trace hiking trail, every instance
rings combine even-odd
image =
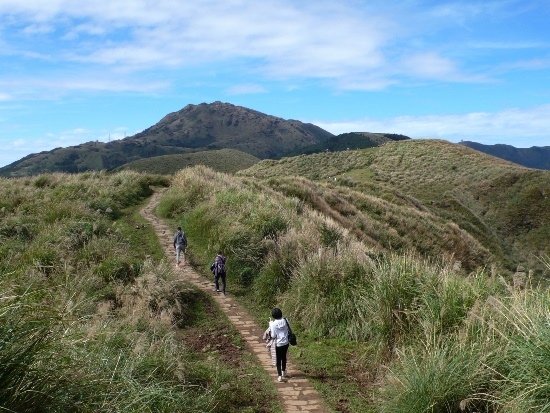
[[[261,337],[267,325],[262,329],[241,305],[230,294],[230,285],[228,295],[219,294],[213,291],[213,281],[198,274],[188,263],[175,269],[176,273],[184,279],[210,295],[219,306],[242,336],[248,347],[257,358],[264,369],[268,372],[276,386],[278,393],[283,405],[285,412],[290,413],[306,412],[315,413],[326,413],[330,411],[325,405],[318,393],[307,379],[304,373],[296,369],[289,358],[289,371],[290,377],[288,381],[283,383],[277,383],[277,373],[275,367],[271,365],[271,358]],[[158,204],[161,194],[160,192],[154,192],[148,204],[140,211],[143,217],[151,223],[169,261],[174,263],[173,240],[173,230],[153,213]]]

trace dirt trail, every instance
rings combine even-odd
[[[208,292],[218,304],[243,337],[251,351],[255,354],[263,368],[269,373],[276,385],[285,410],[289,413],[300,412],[323,413],[329,412],[318,393],[309,382],[303,373],[295,369],[293,365],[289,362],[290,379],[285,383],[278,383],[276,369],[271,364],[271,359],[261,338],[266,326],[262,329],[236,300],[230,296],[230,284],[228,296],[213,292],[213,280],[209,280],[197,274],[191,266],[185,265],[177,269],[178,273],[186,280],[192,283],[202,290]],[[155,192],[147,206],[140,212],[152,225],[163,246],[166,255],[170,260],[174,260],[172,239],[174,231],[154,215],[154,210],[159,201],[161,193]]]

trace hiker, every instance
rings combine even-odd
[[[276,365],[278,376],[278,382],[286,381],[288,377],[286,371],[287,357],[287,353],[289,346],[289,342],[288,338],[289,330],[287,321],[283,317],[281,309],[276,307],[272,309],[271,315],[274,321],[270,321],[270,332],[271,336],[275,342]]]
[[[184,253],[187,246],[187,240],[184,232],[183,232],[181,227],[177,227],[177,231],[174,236],[173,243],[176,255],[176,265],[179,266],[180,262],[180,254],[185,265],[185,257]]]
[[[210,269],[214,275],[214,279],[215,289],[216,292],[220,292],[219,285],[219,279],[221,278],[223,286],[223,291],[224,296],[226,293],[226,266],[225,268],[227,258],[223,254],[220,250],[214,260],[210,268]]]

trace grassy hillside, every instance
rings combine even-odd
[[[142,159],[124,165],[119,169],[126,169],[149,173],[164,174],[172,174],[183,168],[199,165],[203,165],[211,168],[217,171],[229,173],[234,173],[240,170],[245,169],[257,163],[259,159],[247,153],[231,149],[223,149],[219,150],[204,151],[182,154],[160,156]]]
[[[413,251],[427,257],[444,257],[448,260],[457,260],[465,270],[473,270],[496,261],[490,252],[475,238],[452,222],[445,220],[434,214],[414,200],[394,192],[393,200],[386,200],[381,197],[337,185],[318,183],[302,178],[279,178],[266,181],[269,186],[282,194],[300,199],[311,208],[331,218],[357,238],[377,251],[397,251],[402,253]]]
[[[395,134],[360,132],[351,132],[332,137],[322,142],[311,145],[300,149],[300,150],[287,155],[288,156],[304,154],[310,154],[328,151],[339,151],[369,148],[379,146],[388,142],[411,139],[408,137],[403,135]]]
[[[550,412],[550,349],[548,345],[550,292],[542,289],[514,290],[501,278],[478,271],[466,276],[448,260],[422,257],[414,252],[397,253],[373,246],[371,240],[361,237],[333,212],[351,211],[363,202],[366,210],[375,206],[374,200],[349,190],[300,180],[294,185],[291,180],[275,178],[268,183],[249,177],[233,177],[199,167],[178,172],[159,206],[159,214],[183,225],[187,233],[195,264],[207,271],[208,262],[219,248],[228,255],[229,292],[238,295],[263,323],[271,306],[279,305],[298,333],[299,347],[291,349],[292,360],[313,380],[330,405],[337,411],[354,412]],[[337,195],[348,202],[341,207],[321,208],[314,197],[328,199]],[[415,214],[407,205],[415,200],[404,198],[399,213]],[[427,222],[442,223],[426,214]],[[397,216],[396,207],[387,208]]]
[[[285,158],[279,161],[263,161],[240,173],[245,176],[253,176],[259,178],[273,178],[294,175],[303,176],[313,180],[332,181],[368,194],[385,197],[392,202],[402,194],[416,200],[418,205],[445,219],[454,222],[478,240],[505,264],[509,270],[514,270],[518,262],[537,269],[542,268],[536,256],[550,253],[550,213],[550,172],[527,169],[483,154],[465,147],[441,141],[412,140],[389,143],[377,148]]]
[[[205,295],[176,279],[171,266],[163,260],[163,252],[153,231],[138,213],[137,207],[150,192],[149,184],[166,185],[166,179],[127,171],[118,174],[90,173],[75,175],[41,175],[34,178],[0,179],[0,372],[0,410],[22,412],[207,412],[279,412],[271,382],[244,350],[243,342],[211,300]],[[215,341],[220,345],[215,353],[204,348],[204,343]]]

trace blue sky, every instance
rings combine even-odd
[[[191,2],[172,0],[0,0],[0,167],[31,153],[93,140],[116,139],[136,133],[186,105],[219,100],[255,109],[272,115],[314,123],[334,133],[353,131],[392,132],[419,138],[443,138],[451,141],[472,140],[488,144],[505,143],[521,147],[550,146],[550,2],[541,0],[459,1],[286,1],[207,0]]]

